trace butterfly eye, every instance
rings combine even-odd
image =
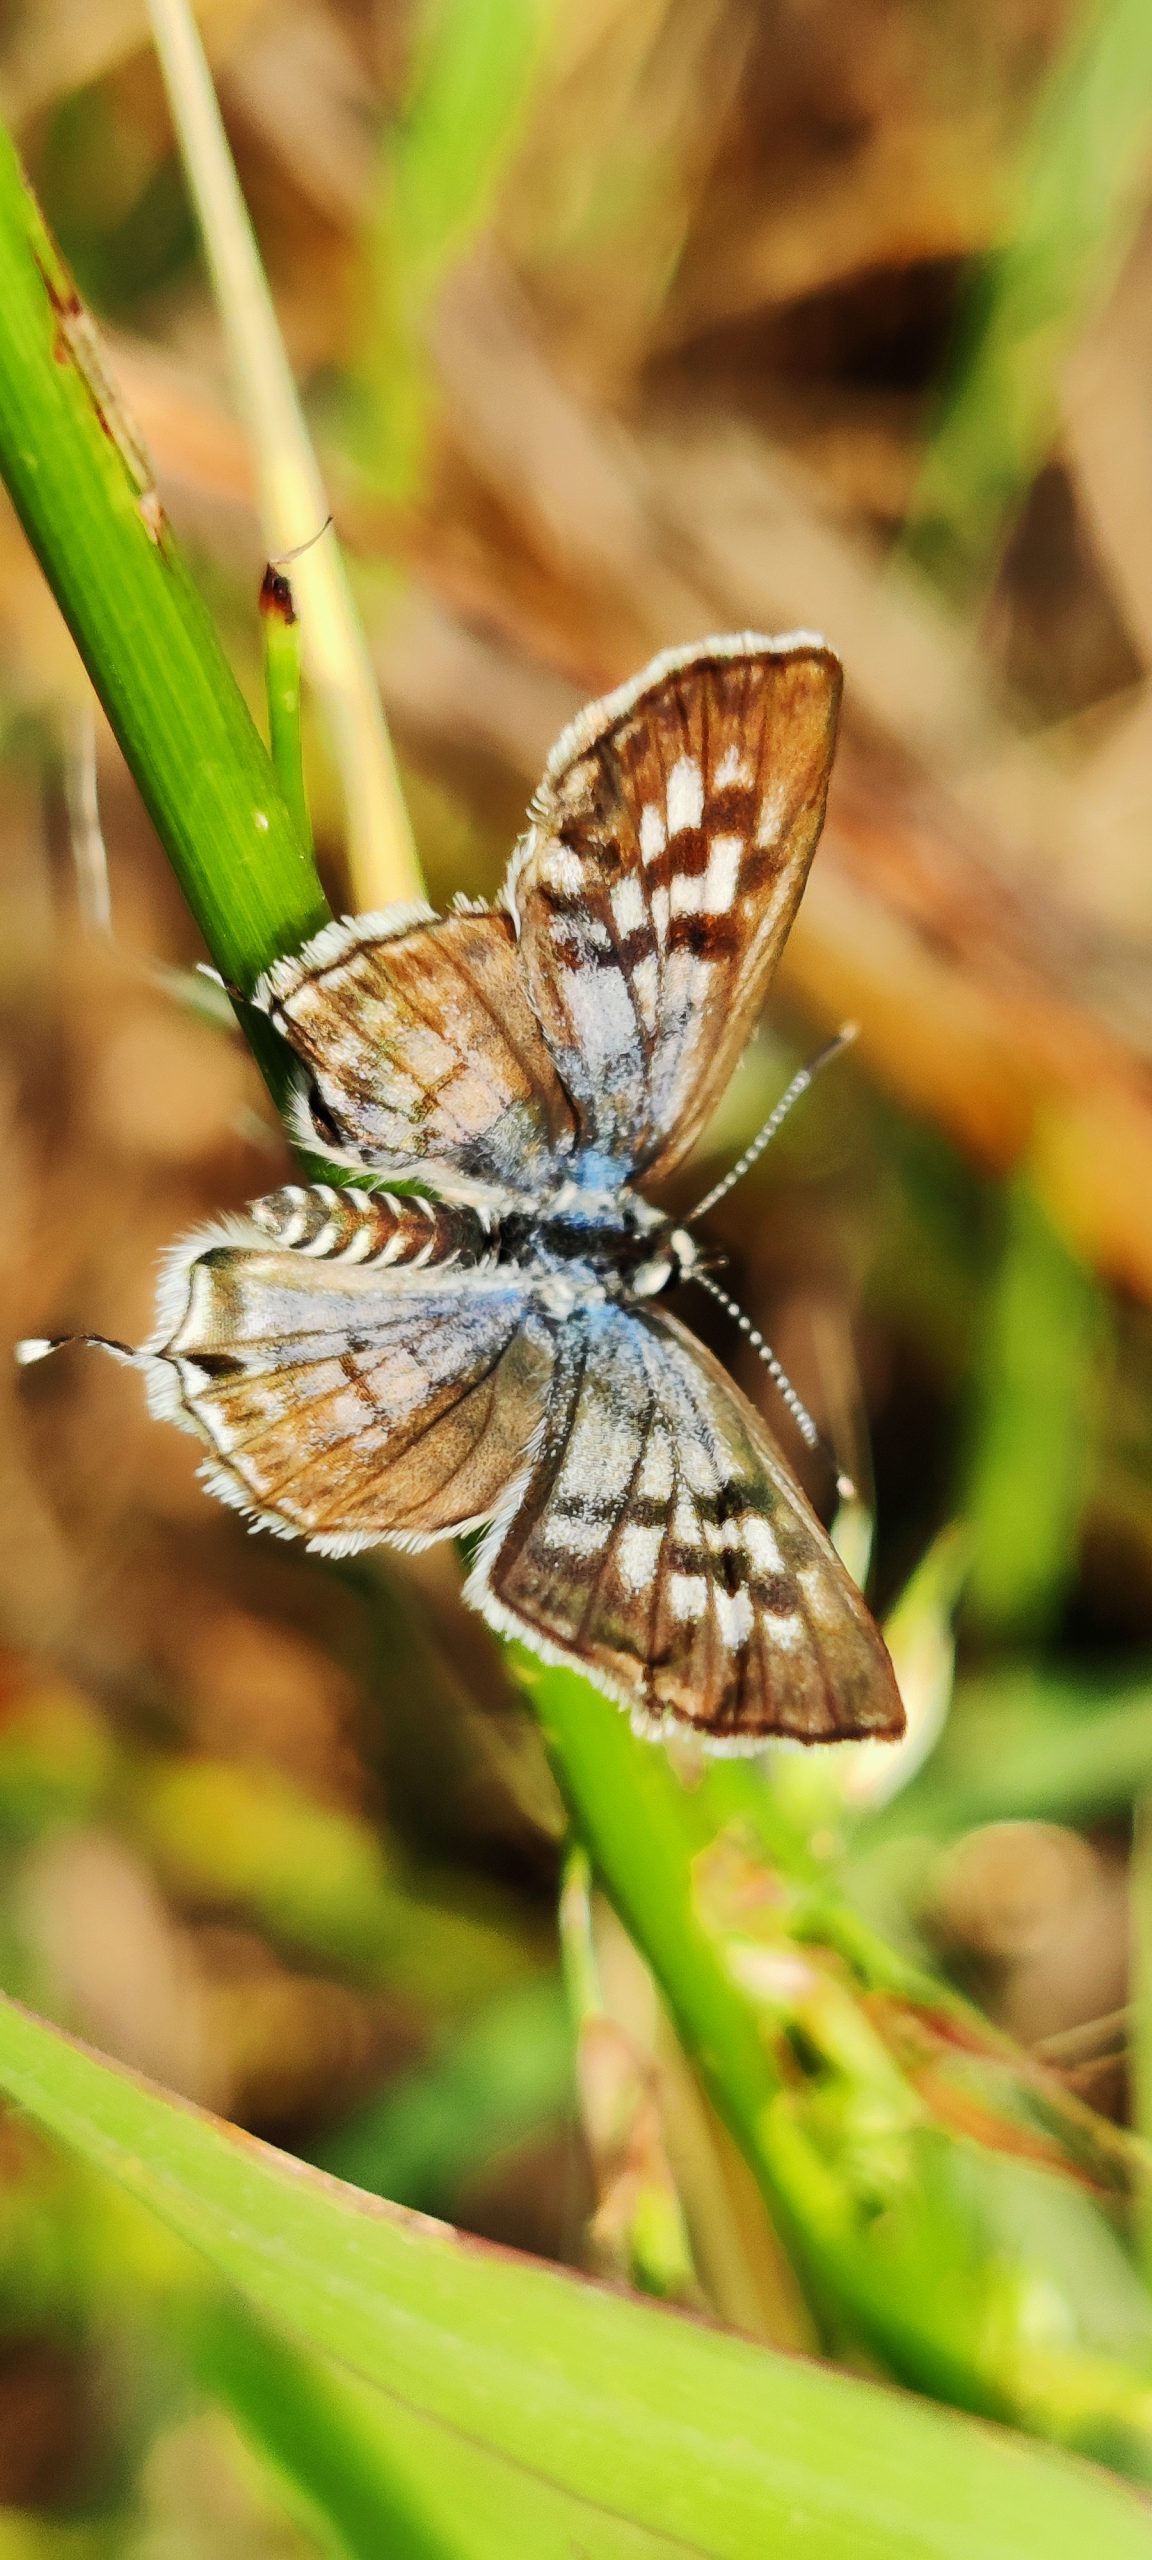
[[[670,1252],[665,1251],[641,1265],[629,1276],[629,1293],[636,1298],[645,1298],[657,1295],[676,1277],[676,1265]]]

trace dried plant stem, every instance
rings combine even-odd
[[[272,557],[307,542],[325,526],[330,506],[300,402],[222,121],[203,47],[187,0],[149,0],[153,30],[232,361],[255,452],[267,549]],[[334,532],[302,551],[295,571],[307,668],[321,697],[344,789],[348,826],[348,864],[356,904],[366,910],[421,894],[419,866],[366,640]]]

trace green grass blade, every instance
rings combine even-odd
[[[551,29],[554,0],[424,0],[416,15],[416,57],[407,108],[386,143],[375,259],[376,315],[361,367],[360,459],[370,475],[397,494],[407,493],[418,478],[425,447],[430,378],[420,325],[443,274],[486,220],[501,176],[519,138]]]
[[[1074,1574],[1080,1515],[1090,1466],[1093,1375],[1103,1328],[1103,1298],[1092,1274],[1059,1235],[1025,1178],[1009,1187],[1004,1249],[981,1343],[980,1390],[963,1510],[972,1542],[966,1601],[984,1626],[1017,1640],[1047,1633]]]
[[[535,2560],[658,2560],[684,2560],[683,2545],[625,2521],[598,2516],[590,2533],[583,2513],[563,2489],[514,2466],[490,2449],[384,2395],[338,2367],[290,2345],[282,2333],[248,2310],[232,2291],[202,2316],[193,2359],[203,2387],[224,2402],[235,2423],[283,2477],[292,2494],[339,2533],[339,2549],[366,2560],[507,2560],[510,2552]]]
[[[677,2551],[733,2560],[784,2549],[798,2560],[947,2560],[1078,2559],[1085,2548],[1107,2549],[1111,2560],[1151,2560],[1152,2516],[1135,2496],[1092,2469],[819,2366],[789,2359],[458,2236],[441,2225],[365,2199],[127,2075],[7,2001],[0,2006],[0,2084],[15,2103],[153,2210],[245,2292],[253,2305],[413,2413],[492,2453],[570,2503],[573,2542],[589,2557]]]
[[[291,584],[281,572],[269,565],[265,573],[260,597],[269,746],[273,765],[302,842],[312,849],[312,829],[305,782],[301,709],[301,666],[300,633]]]
[[[244,989],[278,952],[298,945],[328,912],[314,867],[295,831],[267,756],[152,488],[149,471],[102,369],[94,333],[24,181],[9,139],[0,131],[0,468],[214,958],[227,979]]]
[[[1146,2142],[1152,2140],[1152,1807],[1146,1794],[1135,1808],[1133,1843],[1129,1875],[1131,1977],[1130,1981],[1129,2076],[1132,2093],[1132,2121]],[[1137,2200],[1135,2240],[1146,2277],[1152,2281],[1152,2191],[1145,2190]]]
[[[1019,164],[1005,245],[974,278],[961,327],[961,340],[936,430],[925,456],[905,540],[908,550],[946,582],[962,587],[978,581],[992,559],[1003,526],[1044,458],[1056,427],[1060,365],[1089,311],[1107,289],[1143,210],[1143,178],[1152,128],[1152,14],[1145,0],[1084,0],[1072,13],[1070,37],[1040,95]]]
[[[1111,2460],[1140,2479],[1152,2477],[1149,2306],[1136,2287],[1143,2320],[1121,2350],[1099,2319],[1098,2287],[1082,2277],[1091,2252],[1112,2256],[1115,2291],[1129,2300],[1136,2280],[1096,2202],[1084,2195],[1062,2210],[1078,2230],[1077,2250],[1057,2248],[1059,2210],[1045,2208],[1046,2179],[995,2146],[968,2146],[925,2110],[914,2072],[906,2075],[870,2013],[866,1993],[892,1980],[890,1951],[852,1943],[853,1916],[831,1887],[805,1888],[803,1846],[784,1841],[766,1866],[742,1848],[739,1830],[711,1846],[711,1826],[730,1800],[725,1771],[686,1792],[662,1752],[636,1740],[617,1711],[572,1675],[521,1659],[518,1668],[535,1699],[562,1788],[603,1883],[656,1976],[679,2034],[747,2158],[819,2316],[867,2343],[899,2377],[960,2406],[1003,2417]],[[1062,2303],[1061,2347],[1031,2332],[1026,2304],[1045,2285]],[[846,1951],[860,1983],[846,2001],[823,1949]],[[812,1946],[816,1971],[792,1993],[784,1986],[801,1944]],[[824,2057],[803,2095],[797,2057],[817,2048]],[[723,1857],[736,1864],[726,1920]],[[924,2025],[943,2018],[927,1988]],[[915,2037],[917,1994],[910,1989],[909,2030]]]
[[[576,1825],[617,1910],[663,1986],[687,2046],[702,2065],[731,2128],[746,2149],[758,2154],[760,2121],[777,2088],[753,2011],[725,1970],[717,1944],[698,1910],[693,1889],[692,1854],[708,1837],[707,1825],[693,1832],[693,1800],[679,1785],[662,1750],[636,1741],[624,1715],[576,1674],[545,1668],[520,1647],[512,1649],[517,1672],[540,1717],[557,1775]]]
[[[201,2303],[180,2326],[202,2387],[224,2402],[237,2425],[256,2444],[291,2490],[337,2538],[335,2547],[355,2560],[431,2560],[470,2560],[474,2546],[462,2521],[460,2533],[442,2533],[399,2473],[393,2448],[386,2442],[388,2409],[373,2395],[355,2393],[342,2375],[296,2349],[268,2322],[260,2320],[233,2296]]]
[[[485,219],[500,176],[521,129],[549,32],[553,0],[424,0],[420,9],[417,57],[410,104],[391,146],[389,245],[403,286],[423,300],[451,259]]]

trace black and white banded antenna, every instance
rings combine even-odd
[[[707,1273],[697,1267],[685,1276],[708,1293],[726,1312],[756,1352],[769,1373],[784,1405],[791,1415],[806,1445],[828,1462],[834,1473],[837,1493],[842,1501],[858,1500],[858,1490],[853,1480],[841,1466],[836,1454],[814,1420],[767,1340],[735,1300]]]
[[[270,571],[282,573],[314,547],[334,525],[334,514],[330,510],[318,528],[295,545],[270,558],[268,564]]]
[[[688,1214],[682,1223],[691,1225],[714,1209],[758,1161],[795,1105],[827,1065],[853,1043],[858,1035],[858,1025],[850,1023],[843,1026],[816,1056],[796,1073],[756,1136],[736,1162]]]

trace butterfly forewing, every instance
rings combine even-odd
[[[755,1412],[708,1354],[675,1321],[606,1304],[573,1316],[561,1331],[542,1444],[509,1526],[491,1536],[468,1591],[498,1626],[583,1667],[593,1680],[629,1706],[642,1729],[694,1726],[715,1745],[746,1749],[776,1733],[811,1742],[902,1730],[903,1714],[883,1640]]]
[[[513,865],[506,894],[518,920],[527,985],[564,1085],[578,1107],[585,1176],[608,1186],[634,1172],[663,1173],[685,1155],[725,1084],[750,1031],[800,898],[823,818],[840,692],[839,662],[822,644],[801,637],[781,643],[748,635],[659,659],[636,683],[588,709],[557,744],[533,808],[533,825]]]
[[[399,1221],[379,1220],[402,1250],[385,1268],[386,1233],[375,1262],[343,1260],[339,1229],[326,1254],[268,1246],[258,1224],[181,1249],[164,1285],[165,1312],[148,1361],[156,1407],[195,1430],[211,1452],[211,1487],[265,1524],[338,1552],[390,1540],[416,1545],[488,1517],[519,1473],[542,1418],[552,1360],[550,1339],[517,1272],[460,1265],[477,1254],[477,1223],[468,1209],[436,1208],[439,1263],[420,1263],[431,1228],[424,1202],[399,1203]],[[330,1216],[324,1199],[297,1210],[302,1226]]]
[[[312,1137],[328,1154],[395,1175],[422,1175],[448,1194],[534,1195],[559,1183],[574,1143],[574,1119],[527,997],[510,919],[501,913],[456,913],[440,920],[428,912],[401,909],[326,928],[296,959],[277,962],[255,994],[307,1070]]]

